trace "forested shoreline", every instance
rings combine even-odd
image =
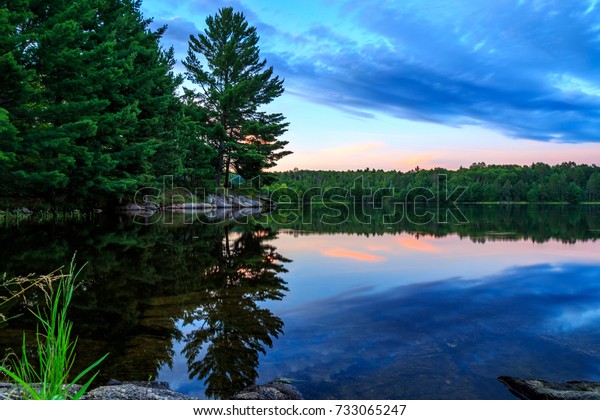
[[[206,19],[205,33],[190,34],[188,56],[182,61],[186,74],[175,74],[174,49],[160,46],[166,27],[151,29],[152,20],[142,16],[140,0],[100,0],[70,1],[13,0],[0,2],[0,207],[24,204],[50,208],[109,207],[128,202],[142,188],[161,188],[166,176],[174,186],[191,191],[230,187],[241,180],[253,180],[251,191],[258,192],[256,180],[260,176],[261,193],[280,195],[293,190],[292,199],[306,201],[315,189],[348,190],[355,196],[368,198],[372,193],[403,201],[420,189],[439,190],[439,174],[447,174],[447,191],[466,188],[459,200],[466,202],[542,202],[575,203],[600,201],[600,167],[569,162],[551,166],[542,162],[529,165],[487,165],[482,162],[457,170],[416,168],[406,172],[369,169],[349,171],[297,170],[272,173],[279,159],[291,153],[280,138],[289,126],[282,114],[261,112],[261,106],[268,104],[283,93],[283,82],[260,56],[256,28],[250,25],[242,14],[225,7]]]
[[[140,0],[92,0],[78,1],[0,0],[0,201],[57,207],[81,206],[85,208],[114,206],[127,201],[141,188],[161,186],[164,176],[172,176],[176,185],[191,190],[230,185],[229,174],[235,172],[247,178],[257,176],[289,152],[280,150],[287,143],[278,139],[288,126],[282,115],[262,112],[260,106],[269,103],[283,92],[282,82],[260,57],[256,29],[248,24],[243,15],[225,7],[206,19],[206,31],[202,34],[190,34],[190,48],[184,63],[186,74],[174,73],[174,48],[163,48],[160,43],[166,27],[152,29],[152,20],[142,16]]]
[[[495,202],[510,203],[520,202],[539,203],[569,203],[596,202],[600,201],[600,167],[593,165],[579,165],[573,162],[568,162],[552,166],[544,163],[521,166],[517,165],[489,165],[481,163],[473,163],[470,167],[450,170],[444,168],[422,169],[418,167],[407,172],[370,169],[347,171],[294,170],[276,173],[278,181],[266,189],[277,198],[285,195],[287,199],[309,201],[316,196],[325,199],[333,197],[338,201],[353,197],[378,198],[385,198],[396,201],[410,201],[420,195],[426,190],[431,191],[434,197],[438,192],[451,196],[458,201],[472,203],[491,203]]]

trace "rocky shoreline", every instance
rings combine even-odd
[[[121,213],[133,216],[151,217],[156,213],[160,211],[167,211],[184,213],[191,212],[195,212],[211,214],[228,213],[238,213],[243,214],[260,212],[273,207],[272,202],[266,197],[258,196],[256,200],[242,196],[228,194],[220,195],[214,195],[212,194],[207,196],[205,202],[188,202],[173,204],[155,203],[149,196],[144,196],[142,203],[133,203],[122,206],[116,209]]]
[[[167,382],[149,381],[123,382],[112,380],[105,385],[92,389],[83,395],[82,400],[196,400],[190,396],[171,390]],[[275,380],[267,384],[251,386],[234,395],[232,400],[298,400],[303,398],[300,393],[294,386],[282,381]],[[0,383],[0,400],[22,400],[22,393],[18,386],[8,383]],[[79,391],[80,387],[76,385],[72,390],[73,394]]]
[[[534,400],[596,400],[600,399],[600,382],[586,381],[578,381],[554,382],[537,379],[525,379],[506,376],[502,376],[497,379],[505,385],[512,394],[521,399]]]
[[[119,213],[134,216],[138,216],[149,217],[160,211],[183,212],[201,212],[205,213],[216,212],[238,212],[247,213],[251,211],[254,213],[274,208],[273,202],[267,197],[259,195],[254,199],[243,196],[229,194],[219,195],[211,194],[206,197],[205,201],[193,201],[181,203],[176,203],[166,204],[161,202],[157,203],[148,196],[144,196],[141,203],[130,203],[109,210]],[[19,207],[12,210],[0,210],[0,215],[9,214],[19,215],[23,217],[28,217],[33,215],[39,211],[31,210],[26,207]],[[95,213],[102,213],[103,209],[94,208],[88,211]],[[82,212],[78,208],[70,211],[75,214],[79,214]]]

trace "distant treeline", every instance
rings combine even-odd
[[[593,165],[579,165],[572,162],[568,162],[553,166],[543,163],[535,163],[529,166],[509,165],[488,165],[484,163],[474,163],[470,167],[453,170],[438,168],[424,170],[418,167],[408,172],[369,169],[350,171],[334,171],[296,170],[276,173],[279,181],[266,189],[277,198],[287,194],[294,201],[298,200],[307,201],[319,195],[318,190],[324,191],[322,195],[325,200],[332,196],[336,201],[342,201],[341,196],[348,192],[347,198],[356,197],[385,197],[391,200],[402,201],[413,198],[417,199],[422,189],[427,189],[437,194],[439,187],[443,188],[442,192],[449,195],[456,189],[466,188],[458,201],[467,202],[550,202],[573,203],[600,201],[600,167]],[[440,184],[440,175],[446,175],[447,185]]]

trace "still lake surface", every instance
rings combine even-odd
[[[75,223],[0,227],[0,271],[11,275],[48,272],[67,263],[76,250],[78,262],[88,262],[81,276],[86,285],[78,291],[71,312],[78,338],[78,366],[85,366],[108,351],[97,385],[108,379],[169,381],[172,389],[201,398],[227,398],[248,384],[267,382],[278,377],[291,378],[307,399],[501,399],[514,398],[496,378],[502,375],[560,380],[600,380],[600,206],[495,206],[461,207],[468,223],[414,223],[405,218],[388,224],[381,210],[361,210],[360,217],[317,207],[295,211],[279,211],[243,222],[206,223],[184,214],[172,219],[135,220],[106,215]],[[23,330],[30,338],[35,330],[34,319],[17,303],[8,309],[10,314],[25,314],[0,328],[0,349],[19,348]]]

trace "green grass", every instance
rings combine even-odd
[[[93,218],[93,214],[89,212],[82,212],[74,210],[69,211],[37,210],[30,213],[25,213],[15,210],[0,210],[0,225],[9,226],[18,226],[22,224],[29,223],[41,224],[44,223],[57,223],[76,222],[91,219]]]
[[[78,285],[76,279],[81,270],[75,272],[75,264],[73,259],[69,268],[69,272],[58,280],[56,289],[48,294],[48,308],[44,311],[32,312],[39,322],[36,334],[37,359],[38,368],[30,361],[27,353],[25,333],[23,337],[22,354],[20,360],[16,359],[11,360],[10,369],[0,365],[0,372],[10,378],[21,388],[23,399],[46,400],[69,399],[77,399],[81,398],[99,372],[94,373],[77,391],[74,386],[95,369],[108,355],[104,356],[75,376],[73,380],[69,381],[70,373],[75,360],[75,350],[77,339],[71,339],[72,322],[67,319],[67,311],[72,299],[73,294]]]

